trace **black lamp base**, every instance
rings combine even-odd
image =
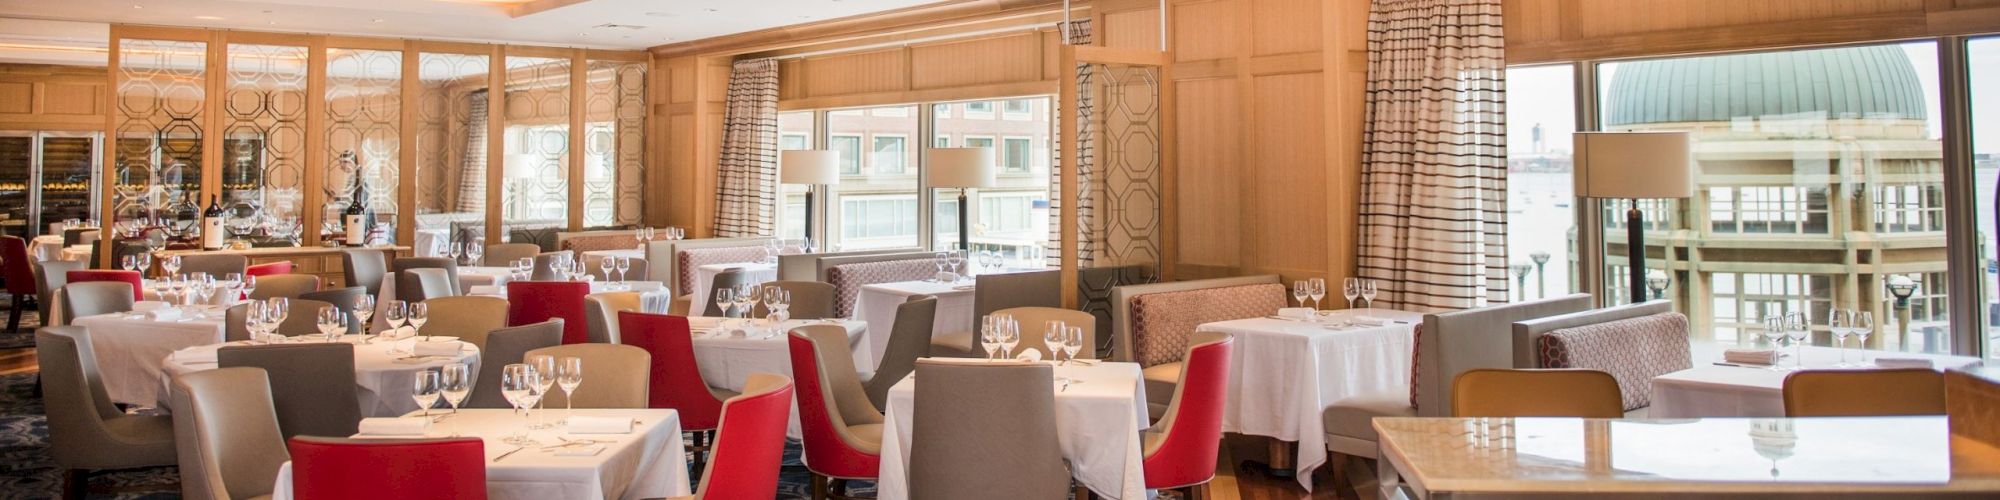
[[[1629,284],[1631,303],[1642,303],[1648,300],[1646,281],[1645,251],[1643,217],[1636,200],[1630,200],[1632,206],[1627,210]]]

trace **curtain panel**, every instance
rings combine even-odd
[[[771,59],[737,61],[733,67],[726,96],[722,143],[718,168],[717,201],[713,229],[716,237],[770,236],[774,234],[777,197],[778,117],[778,62]]]
[[[462,127],[465,132],[465,143],[459,168],[459,178],[456,200],[453,212],[484,213],[485,209],[487,160],[488,128],[488,95],[485,90],[467,93],[467,117]]]
[[[1501,0],[1374,0],[1370,12],[1359,237],[1359,275],[1378,282],[1383,306],[1423,312],[1464,309],[1508,301],[1504,64]]]

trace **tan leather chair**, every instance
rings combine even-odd
[[[1026,272],[982,275],[975,277],[974,302],[974,321],[1001,310],[1024,307],[1061,307],[1060,271]],[[978,358],[983,354],[976,331],[963,332],[945,332],[931,339],[930,356]],[[1093,347],[1080,352],[1090,352],[1090,358],[1095,356]]]
[[[1941,415],[1946,413],[1944,376],[1939,372],[1928,368],[1837,370],[1810,370],[1794,372],[1786,376],[1783,388],[1783,399],[1787,417]]]
[[[914,370],[916,363],[928,348],[933,332],[937,302],[933,295],[914,295],[898,306],[897,312],[882,359],[878,360],[876,372],[865,381],[865,390],[871,403],[878,409],[886,408],[886,394],[891,387]]]
[[[670,304],[668,314],[682,316],[689,316],[692,310],[692,293],[675,297]]]
[[[615,269],[607,273],[603,268],[601,262],[610,257],[586,255],[583,260],[588,274],[598,281],[614,281],[620,279],[620,274]],[[649,265],[644,258],[630,258],[629,268],[623,275],[623,281],[651,281],[646,279],[649,274]]]
[[[621,342],[617,317],[620,311],[639,311],[642,307],[640,292],[620,291],[593,293],[585,296],[588,341],[594,343],[607,343],[616,344]]]
[[[791,296],[789,312],[791,319],[824,319],[833,317],[835,308],[835,289],[831,284],[809,281],[770,281],[762,284],[763,288],[777,288],[788,291]],[[756,317],[764,317],[770,313],[761,301],[753,306]]]
[[[527,351],[526,356],[546,355],[558,358],[573,357],[582,358],[585,381],[574,394],[566,396],[560,389],[552,389],[545,399],[544,408],[566,407],[565,398],[572,398],[576,408],[647,408],[649,404],[649,389],[651,355],[644,349],[632,346],[602,343],[584,343],[541,348]]]
[[[275,415],[284,438],[300,435],[347,436],[355,433],[362,418],[355,379],[354,345],[342,343],[314,343],[310,344],[291,344],[226,346],[217,351],[218,367],[257,367],[266,372]]]
[[[332,303],[306,299],[290,299],[288,312],[285,319],[279,326],[275,333],[289,337],[305,335],[319,335],[317,320],[318,311],[324,307],[335,307]]]
[[[220,279],[231,273],[243,273],[248,265],[248,259],[244,255],[228,254],[200,253],[181,255],[181,265],[177,272],[183,274],[207,273],[216,279]]]
[[[453,295],[463,289],[458,280],[458,265],[451,257],[405,257],[393,259],[392,263],[391,272],[399,272],[414,269],[443,269],[448,282],[447,289],[451,290]],[[398,296],[402,295],[403,289],[398,289]]]
[[[482,260],[490,266],[504,267],[509,265],[513,262],[525,258],[534,258],[540,251],[540,247],[532,243],[503,243],[503,244],[486,245],[485,251],[482,255]]]
[[[388,254],[383,251],[375,249],[344,249],[342,253],[343,275],[346,285],[363,287],[368,295],[374,296],[379,294],[383,278],[388,270]]]
[[[395,272],[396,299],[408,302],[420,302],[433,298],[439,298],[459,295],[445,270],[430,268],[419,268]]]
[[[98,372],[98,363],[86,328],[79,326],[44,327],[36,332],[36,352],[39,359],[50,453],[55,462],[65,471],[64,488],[67,496],[80,499],[87,488],[90,471],[171,465],[176,463],[174,425],[170,417],[130,415],[120,411],[108,397]]]
[[[548,266],[557,259],[568,258],[574,254],[567,250],[537,253],[533,257],[533,267],[530,271],[532,280],[539,281],[549,281],[561,279],[560,275]]]
[[[1047,322],[1053,320],[1065,322],[1069,327],[1081,327],[1084,335],[1084,347],[1078,350],[1076,357],[1086,359],[1097,359],[1094,353],[1096,320],[1093,315],[1082,311],[1049,307],[1020,307],[1000,310],[994,313],[1011,315],[1021,326],[1021,339],[1016,349],[1017,353],[1027,349],[1034,349],[1041,352],[1042,360],[1055,360],[1054,354],[1045,344],[1044,335]],[[1178,366],[1179,362],[1170,364]],[[1180,380],[1177,376],[1172,380]]]
[[[81,270],[85,268],[84,263],[64,260],[52,260],[33,263],[33,269],[37,279],[37,303],[40,307],[39,314],[43,326],[61,326],[67,323],[68,318],[60,318],[51,315],[56,300],[55,296],[67,282],[67,272],[73,270]]]
[[[274,492],[277,472],[290,457],[273,410],[273,395],[263,368],[237,367],[192,372],[173,378],[169,396],[174,412],[174,427],[183,498],[217,500],[267,498]]]
[[[564,320],[557,318],[538,323],[497,329],[485,335],[486,344],[473,390],[463,406],[469,408],[512,408],[500,392],[501,373],[505,365],[522,362],[529,351],[547,347],[560,345]],[[585,363],[586,386],[601,375],[593,375],[588,362]]]
[[[60,294],[61,310],[61,317],[66,318],[65,322],[78,318],[103,314],[132,311],[134,302],[131,285],[123,282],[83,282],[64,285]]]
[[[359,286],[350,286],[348,287],[328,289],[304,293],[299,295],[299,299],[314,300],[328,303],[338,308],[348,315],[349,321],[348,333],[352,334],[361,332],[361,323],[359,317],[352,315],[356,309],[358,300],[366,293],[364,288]],[[435,312],[430,313],[435,317]]]
[[[1460,374],[1455,378],[1452,391],[1452,417],[1567,417],[1615,419],[1624,417],[1622,396],[1615,378],[1603,371],[1572,369],[1473,369]]]
[[[1052,367],[1046,364],[1019,362],[990,363],[957,359],[928,359],[917,361],[909,468],[911,498],[990,499],[1067,499],[1070,478],[1056,433]]]
[[[452,336],[471,344],[485,353],[488,333],[506,327],[507,299],[489,296],[468,296],[436,297],[423,302],[427,304],[429,319],[421,329],[421,334],[436,336]]]
[[[249,296],[250,299],[261,300],[277,297],[283,297],[295,299],[300,298],[303,294],[319,290],[320,280],[318,276],[306,274],[282,274],[259,277],[256,282],[257,286]]]

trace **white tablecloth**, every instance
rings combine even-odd
[[[420,409],[413,398],[414,372],[441,367],[456,362],[469,364],[469,374],[476,377],[479,371],[480,354],[476,346],[461,341],[461,354],[450,358],[436,357],[409,359],[411,340],[385,341],[354,345],[354,354],[358,404],[364,417],[397,417]],[[166,407],[172,377],[195,371],[214,369],[218,366],[213,360],[216,350],[227,345],[247,345],[246,342],[191,347],[176,355],[170,355],[162,361],[164,373],[158,385],[160,406]],[[345,338],[350,343],[362,338],[358,334]]]
[[[594,250],[582,252],[582,256],[594,258],[609,257],[635,259],[645,259],[644,251],[638,250],[636,240],[633,248],[613,250]]]
[[[782,324],[775,334],[742,336],[726,335],[715,331],[715,327],[724,322],[724,318],[704,317],[690,317],[690,326],[694,330],[693,347],[703,380],[712,386],[741,393],[751,373],[762,372],[792,376],[787,335],[790,329],[814,323],[808,320],[791,320]],[[867,345],[870,334],[866,323],[855,321],[838,321],[847,330],[856,368],[874,366],[873,358],[863,346]],[[787,431],[787,436],[797,440],[801,436],[795,400]],[[743,320],[727,320],[735,323]],[[774,330],[765,330],[766,334]]]
[[[536,447],[525,448],[496,462],[491,459],[518,448],[500,441],[520,429],[525,420],[508,409],[469,409],[431,426],[430,437],[465,436],[485,440],[487,494],[492,500],[635,499],[686,496],[692,493],[677,414],[672,410],[650,410],[576,409],[575,415],[634,418],[639,422],[633,433],[622,435],[596,434],[569,434],[558,428],[530,432],[530,437],[544,444],[558,443],[558,437],[611,441],[602,453],[585,457],[560,457]],[[272,498],[278,500],[293,498],[291,463],[287,461],[279,470]],[[547,413],[551,418],[561,418],[561,410]]]
[[[222,343],[225,339],[221,310],[214,310],[208,318],[171,322],[159,322],[119,313],[76,318],[72,323],[88,329],[97,360],[100,376],[109,396],[114,402],[144,406],[158,402],[158,383],[165,375],[161,362],[172,352],[184,348]]]
[[[1792,372],[1773,370],[1763,367],[1722,366],[1714,364],[1722,359],[1721,352],[1727,347],[1711,342],[1697,342],[1692,346],[1693,368],[1655,377],[1652,381],[1651,405],[1647,410],[1647,418],[1750,417],[1785,417],[1782,390],[1784,378]],[[1846,353],[1851,363],[1883,357],[1931,359],[1935,368],[1941,369],[1962,367],[1979,363],[1980,359],[1957,356],[1853,350]],[[1805,346],[1803,352],[1806,367],[1813,369],[1835,369],[1841,358],[1840,350],[1831,347]],[[1790,355],[1794,349],[1786,348],[1782,352]],[[1790,366],[1792,358],[1786,357],[1785,365]]]
[[[431,229],[419,229],[414,232],[414,240],[411,246],[416,257],[433,257],[442,256],[441,250],[447,250],[448,234],[449,230],[442,228],[435,228]]]
[[[469,294],[474,287],[501,286],[510,281],[510,268],[502,267],[460,266],[458,273],[461,294]],[[397,272],[389,272],[384,274],[382,285],[378,293],[376,310],[371,319],[371,331],[387,330],[388,324],[382,313],[391,301],[396,300],[396,284],[398,277]]]
[[[47,261],[59,258],[61,250],[63,250],[62,237],[59,233],[34,237],[29,243],[29,253],[35,261]]]
[[[888,332],[892,330],[897,308],[911,296],[929,294],[937,297],[937,311],[932,326],[933,336],[972,331],[975,322],[973,315],[973,281],[968,280],[960,283],[912,281],[863,285],[854,306],[854,317],[877,327],[885,333],[871,340],[870,351],[879,360],[886,350]]]
[[[1099,495],[1111,499],[1146,498],[1140,432],[1147,427],[1147,406],[1139,365],[1132,363],[1106,362],[1090,366],[1074,364],[1055,368],[1055,375],[1080,381],[1055,394],[1055,417],[1062,456],[1070,462],[1073,478]],[[910,498],[908,481],[915,384],[913,375],[892,387],[888,393],[879,471],[878,499],[893,500]]]
[[[1201,324],[1197,330],[1233,334],[1237,340],[1232,351],[1231,380],[1222,426],[1224,431],[1263,436],[1297,443],[1296,471],[1299,482],[1310,492],[1312,471],[1326,461],[1323,411],[1336,401],[1358,395],[1405,387],[1409,384],[1415,323],[1421,320],[1421,314],[1379,309],[1357,309],[1337,312],[1336,318],[1363,315],[1403,322],[1374,327],[1355,326],[1336,330],[1310,322],[1257,318]]]
[[[728,269],[739,268],[744,270],[751,282],[758,283],[777,280],[776,264],[758,263],[729,263],[696,266],[695,288],[685,292],[692,295],[691,314],[699,314],[706,309],[715,276]]]

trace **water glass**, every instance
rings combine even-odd
[[[253,294],[255,289],[257,286],[257,277],[253,275],[249,275],[245,274],[240,281],[240,286],[244,298],[248,298]]]
[[[718,307],[725,318],[733,318],[733,304],[735,303],[734,290],[729,288],[719,288],[712,290],[714,295],[713,300]]]
[[[341,335],[345,333],[346,327],[345,315],[336,307],[328,306],[322,306],[316,316],[316,326],[326,342],[338,342]]]
[[[1065,362],[1074,359],[1078,352],[1084,348],[1086,342],[1082,326],[1070,326],[1066,334],[1062,345],[1066,358]]]
[[[442,367],[440,373],[443,399],[451,408],[454,414],[468,396],[472,386],[470,370],[467,364],[453,362]]]
[[[618,281],[622,282],[626,281],[626,274],[630,271],[632,263],[631,258],[625,257],[620,257],[616,259],[615,268],[618,274]]]
[[[361,325],[361,333],[365,335],[372,326],[370,322],[375,310],[376,300],[374,295],[362,294],[355,299],[355,309],[353,313]]]
[[[1372,308],[1372,303],[1377,296],[1379,291],[1377,281],[1372,279],[1362,280],[1361,296],[1364,302],[1364,307]]]
[[[425,418],[429,417],[429,409],[436,404],[442,395],[441,375],[438,371],[426,369],[414,372],[413,389],[413,398],[422,411]]]
[[[392,339],[401,337],[400,330],[407,320],[408,309],[407,308],[407,303],[401,300],[392,300],[385,307],[383,311],[384,319],[392,328],[385,336]]]
[[[565,420],[573,412],[573,393],[580,385],[583,380],[583,359],[579,357],[563,357],[557,360],[556,373],[556,382],[565,395]]]
[[[1867,348],[1866,343],[1868,338],[1873,332],[1875,324],[1873,318],[1872,311],[1863,310],[1856,315],[1852,326],[1852,334],[1859,337],[1857,344],[1861,347],[1862,355],[1858,365],[1863,366],[1870,366],[1872,363],[1866,359]]]
[[[405,315],[405,321],[412,326],[413,334],[422,334],[422,328],[426,324],[428,317],[428,311],[427,304],[423,302],[407,303]],[[429,335],[424,335],[424,340],[429,341]]]
[[[524,424],[521,431],[504,439],[505,443],[517,446],[528,446],[538,444],[527,436],[527,429],[532,428],[532,408],[538,400],[536,373],[532,365],[518,363],[503,366],[500,383],[502,395],[516,411],[524,415]]]
[[[533,355],[525,357],[524,362],[533,367],[536,374],[535,384],[538,404],[543,401],[542,395],[548,394],[549,390],[555,387],[557,376],[557,364],[554,356],[546,355]],[[537,423],[530,427],[534,429],[545,429],[553,427],[553,424]]]

